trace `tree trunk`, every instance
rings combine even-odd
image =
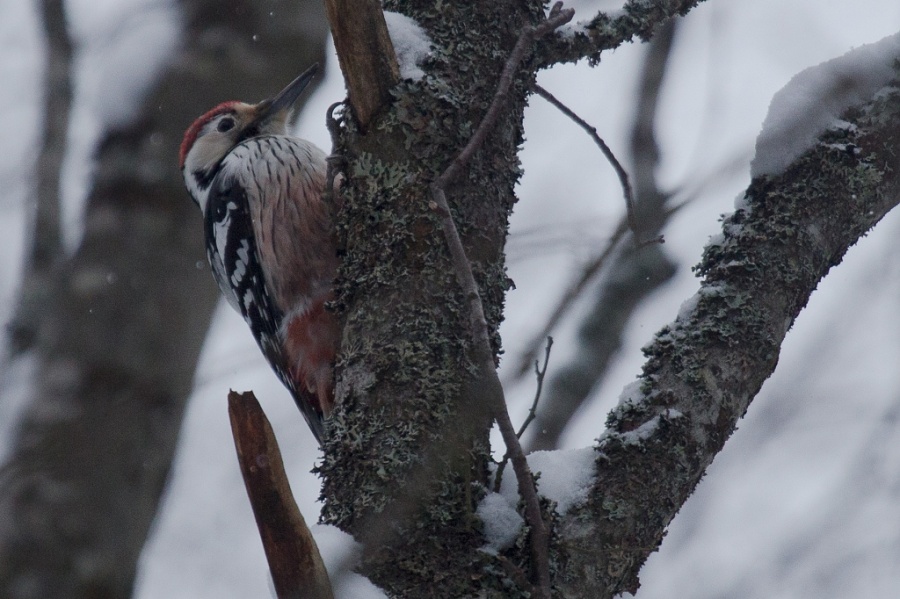
[[[438,215],[430,204],[429,186],[449,165],[482,120],[495,93],[497,80],[522,29],[544,18],[540,4],[505,1],[473,4],[387,3],[386,10],[400,10],[428,31],[434,44],[424,80],[404,80],[393,89],[393,103],[362,133],[348,110],[343,116],[339,151],[347,160],[340,233],[344,264],[339,279],[336,305],[345,324],[337,381],[338,409],[331,422],[321,471],[324,481],[323,519],[351,532],[366,543],[364,572],[397,596],[467,597],[491,558],[475,550],[483,543],[474,510],[487,484],[489,408],[473,375],[467,304],[455,276]],[[517,150],[522,141],[522,115],[534,70],[527,67],[515,81],[512,97],[492,134],[448,196],[452,212],[477,278],[496,352],[504,294],[510,283],[505,274],[503,248],[519,170]],[[508,596],[501,581],[495,579],[482,587],[498,596]]]

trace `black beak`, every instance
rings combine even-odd
[[[293,105],[316,75],[319,67],[317,62],[295,79],[273,98],[262,101],[257,106],[257,112],[256,121],[261,122],[284,114],[291,109]]]

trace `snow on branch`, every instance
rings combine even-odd
[[[637,37],[645,41],[649,39],[660,25],[669,18],[685,14],[704,0],[628,0],[619,11],[612,13],[600,12],[589,20],[581,21],[560,29],[555,35],[548,36],[543,42],[539,55],[542,59],[542,67],[548,67],[559,63],[574,62],[587,58],[593,63],[599,62],[601,53],[605,50],[613,49]]]
[[[638,381],[626,388],[618,406],[609,415],[606,429],[595,448],[597,472],[588,500],[571,508],[559,523],[560,549],[566,556],[562,596],[610,597],[625,591],[634,593],[639,588],[638,571],[648,555],[658,547],[669,524],[732,432],[765,381],[775,369],[784,336],[822,278],[864,234],[900,201],[900,83],[868,85],[869,98],[836,114],[847,125],[822,132],[803,154],[781,167],[779,175],[754,178],[734,213],[723,220],[722,234],[707,246],[696,270],[703,280],[700,291],[683,305],[676,320],[662,329],[643,351],[648,359]]]
[[[751,177],[780,174],[799,156],[815,144],[820,134],[830,128],[839,129],[848,126],[839,117],[849,107],[864,101],[890,82],[898,74],[894,66],[900,55],[900,32],[874,43],[856,48],[842,56],[807,69],[794,76],[789,83],[774,96],[756,144],[756,154],[751,165]]]
[[[428,35],[416,21],[405,15],[385,10],[384,16],[393,47],[396,53],[399,70],[399,74],[402,79],[420,80],[424,75],[424,71],[419,67],[422,63],[431,53],[432,42]]]

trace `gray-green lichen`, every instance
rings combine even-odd
[[[647,359],[640,382],[608,417],[609,431],[598,444],[598,476],[590,503],[567,515],[560,527],[569,558],[562,584],[564,596],[610,597],[623,591],[636,592],[638,569],[661,540],[665,527],[688,497],[777,362],[780,345],[792,323],[819,282],[854,243],[900,200],[900,91],[894,88],[880,91],[867,105],[849,111],[841,117],[853,126],[827,132],[818,143],[780,175],[753,180],[737,210],[723,220],[723,235],[707,247],[696,270],[703,279],[701,290],[673,323],[662,329],[645,349]],[[655,429],[639,443],[629,443],[629,438],[659,417]],[[677,418],[664,417],[675,409]]]
[[[394,596],[466,597],[474,580],[483,580],[482,597],[517,597],[484,570],[498,565],[477,550],[483,543],[474,508],[479,497],[471,490],[487,483],[489,409],[482,401],[469,352],[468,309],[451,266],[438,215],[430,207],[429,185],[444,171],[471,136],[489,106],[499,74],[523,23],[540,18],[540,4],[480,3],[465,6],[419,2],[387,2],[385,8],[413,17],[435,43],[422,79],[401,81],[392,91],[393,101],[364,134],[345,113],[336,150],[346,158],[345,181],[341,191],[338,236],[343,260],[333,307],[345,324],[337,369],[337,407],[330,421],[320,473],[323,479],[323,520],[351,532],[366,545],[363,570]],[[452,213],[480,288],[496,352],[501,349],[497,330],[509,281],[505,272],[503,247],[520,169],[517,155],[522,139],[522,119],[528,74],[515,83],[514,95],[496,128],[460,179],[447,191]],[[439,585],[435,580],[434,564],[443,563]]]

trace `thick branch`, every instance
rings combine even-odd
[[[390,90],[399,80],[399,68],[380,3],[376,0],[326,0],[325,6],[341,68],[346,84],[351,107],[360,126],[364,131],[374,116],[390,101]]]
[[[630,0],[624,5],[621,16],[612,19],[604,13],[600,13],[588,21],[580,21],[572,26],[546,38],[541,47],[542,66],[547,67],[560,63],[577,61],[586,58],[594,63],[599,62],[601,54],[604,50],[614,49],[637,36],[646,42],[663,22],[677,15],[684,15],[704,0]]]
[[[334,599],[330,582],[316,544],[296,504],[288,482],[279,448],[269,421],[252,392],[240,394],[233,391],[228,395],[228,407],[232,430],[241,470],[268,561],[278,599]]]
[[[723,241],[707,247],[698,271],[705,278],[694,302],[645,349],[648,359],[640,383],[627,389],[618,407],[609,415],[609,428],[598,444],[598,473],[589,502],[565,515],[559,532],[569,551],[568,576],[564,595],[604,597],[638,589],[637,570],[660,542],[665,530],[776,365],[781,344],[792,323],[819,282],[852,245],[900,201],[900,174],[895,165],[900,146],[900,88],[881,91],[867,106],[849,111],[841,117],[855,125],[847,130],[826,132],[815,146],[777,177],[755,179],[745,194],[744,205],[723,222]]]

